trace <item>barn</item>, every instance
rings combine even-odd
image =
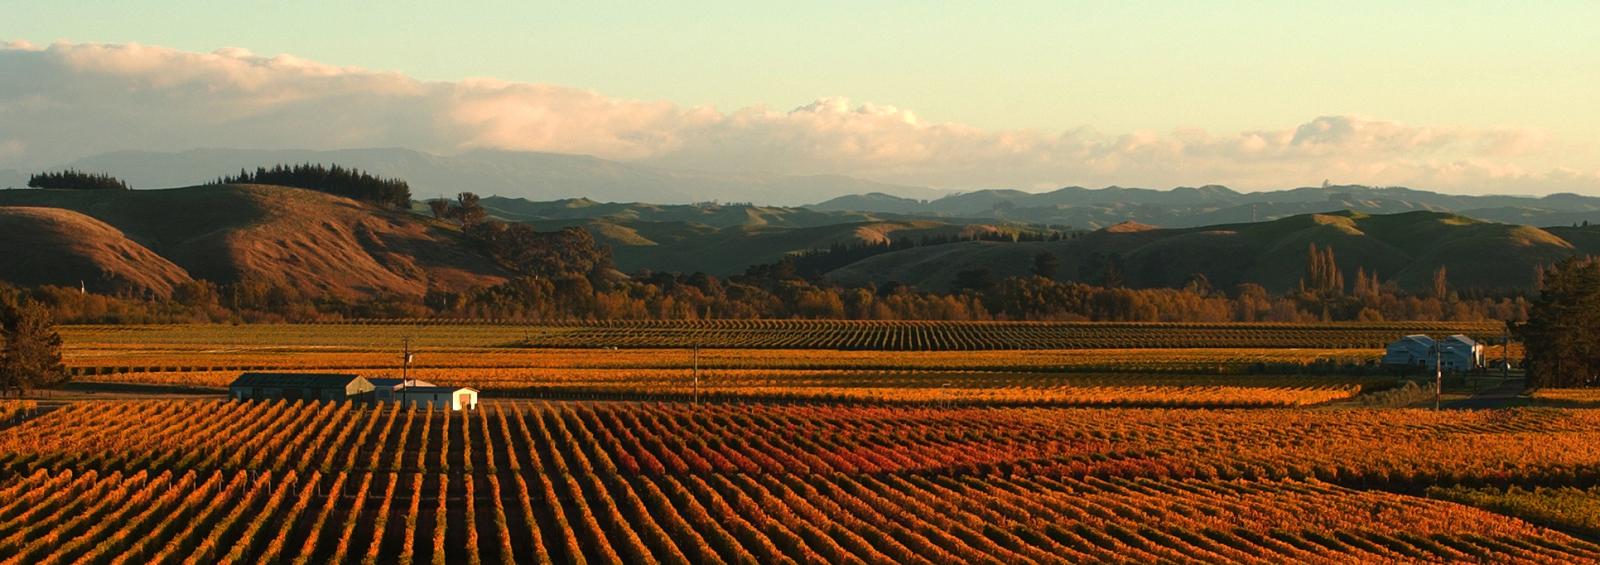
[[[1433,371],[1436,357],[1442,370],[1446,372],[1461,372],[1474,370],[1483,366],[1483,346],[1465,335],[1453,335],[1441,340],[1435,340],[1428,335],[1415,334],[1403,337],[1388,345],[1382,361],[1384,365],[1403,367],[1415,367]]]
[[[420,408],[430,406],[436,409],[461,410],[475,410],[478,402],[478,390],[466,387],[428,386],[407,386],[399,389],[395,392],[396,397],[402,405]]]
[[[374,387],[370,381],[358,375],[323,373],[261,373],[253,372],[240,375],[229,387],[230,398],[237,400],[307,400],[339,401],[359,398],[372,392]]]

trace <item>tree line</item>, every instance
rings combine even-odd
[[[293,165],[276,165],[270,168],[260,167],[253,171],[243,169],[236,175],[219,177],[212,184],[264,184],[302,188],[351,198],[393,208],[408,209],[412,201],[408,183],[404,180],[380,177],[357,169],[339,166],[306,163]]]
[[[107,190],[129,190],[130,186],[125,181],[104,173],[92,173],[80,171],[73,169],[68,169],[61,171],[37,173],[30,176],[28,186],[33,188],[48,189]]]

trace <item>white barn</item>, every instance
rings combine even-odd
[[[1446,372],[1462,372],[1474,370],[1483,366],[1484,354],[1483,346],[1465,335],[1452,335],[1441,341],[1437,341],[1427,335],[1416,334],[1406,336],[1388,345],[1382,361],[1384,365],[1403,367],[1415,367],[1432,371],[1437,359],[1441,369]]]
[[[431,406],[437,409],[446,409],[455,411],[464,410],[475,410],[478,403],[478,390],[467,387],[423,386],[404,386],[394,391],[395,399],[404,405],[419,408]]]

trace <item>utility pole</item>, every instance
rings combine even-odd
[[[1509,324],[1504,330],[1502,346],[1502,379],[1509,379]]]
[[[402,359],[403,363],[402,376],[403,383],[401,388],[410,388],[409,367],[413,360],[414,356],[410,348],[410,338],[406,337],[403,341],[403,348]]]
[[[1434,344],[1434,410],[1438,410],[1438,399],[1445,391],[1445,367],[1439,363],[1443,356],[1440,352],[1442,342],[1435,339]]]
[[[692,364],[693,390],[693,401],[696,408],[699,403],[699,397],[700,381],[698,373],[698,364],[699,344],[693,345]]]

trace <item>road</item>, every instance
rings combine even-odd
[[[1448,409],[1487,409],[1504,408],[1530,405],[1531,399],[1524,395],[1526,391],[1526,381],[1522,379],[1508,379],[1492,388],[1486,389],[1464,398],[1446,400],[1441,403],[1441,408]]]

